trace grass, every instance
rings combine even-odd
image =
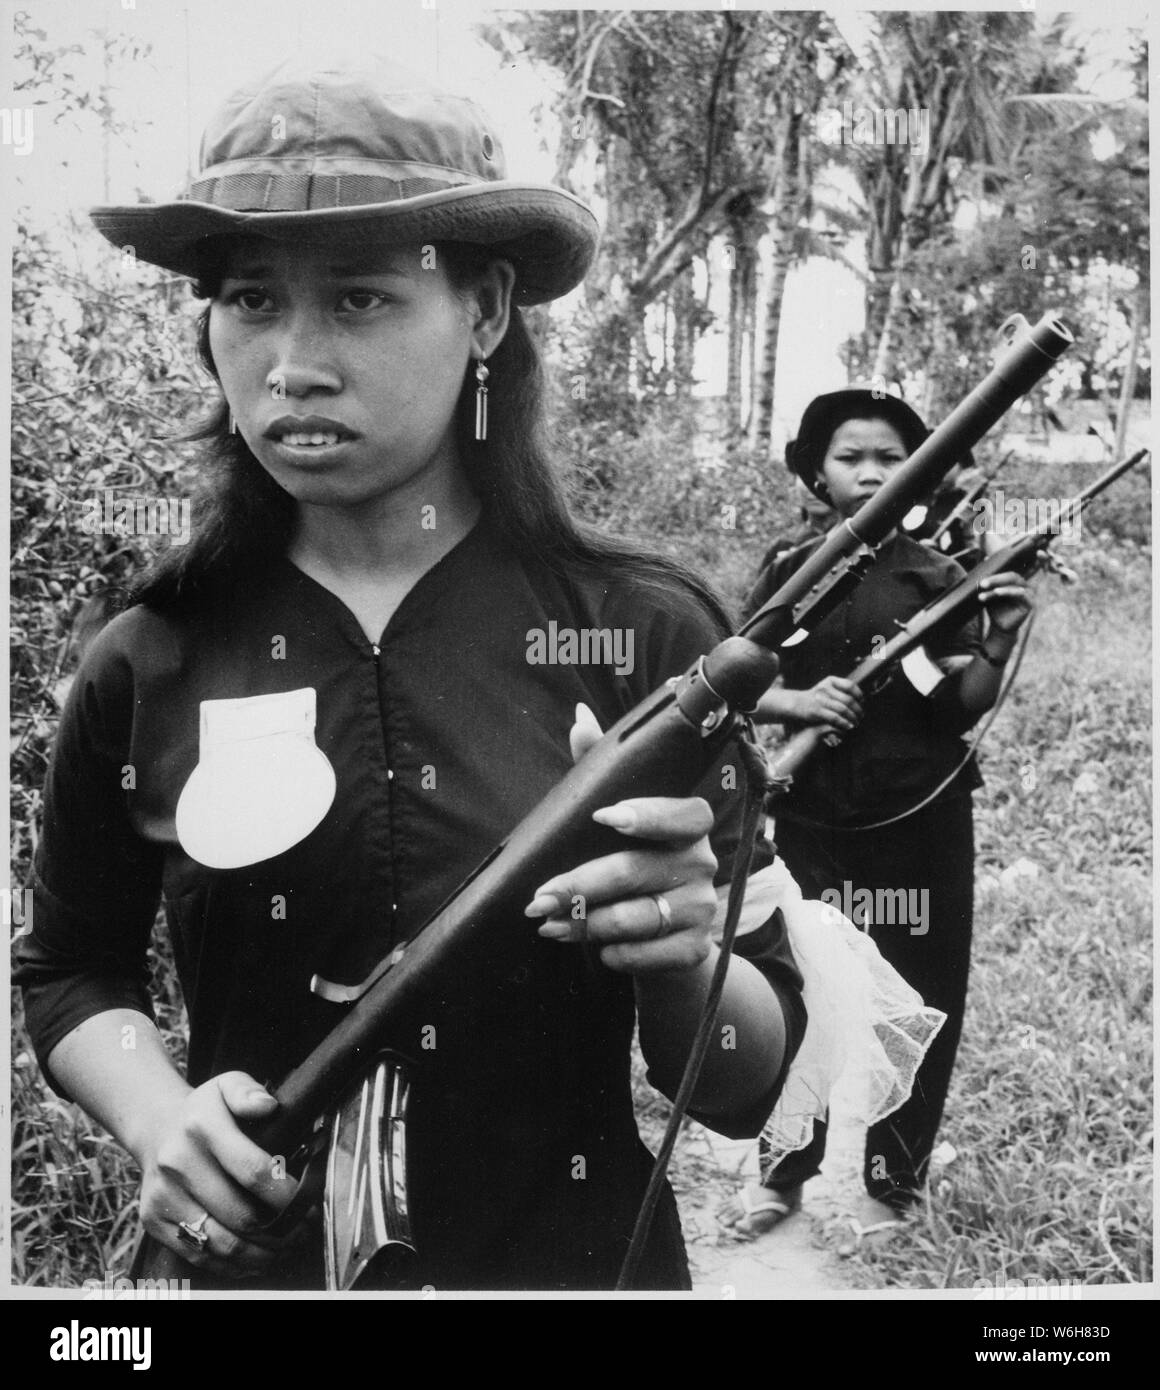
[[[138,1236],[137,1215],[138,1170],[125,1151],[78,1107],[53,1094],[36,1066],[18,1002],[14,1007],[13,1074],[12,1278],[15,1284],[53,1288],[82,1286],[86,1279],[127,1272]],[[177,1065],[185,1064],[186,1017],[167,940],[158,929],[151,952],[154,1005],[159,1028]]]

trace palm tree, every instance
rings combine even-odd
[[[846,147],[865,199],[868,218],[868,256],[873,286],[868,303],[868,332],[876,339],[872,375],[885,379],[891,374],[904,304],[904,280],[913,252],[935,231],[949,226],[958,203],[971,191],[978,197],[997,188],[1008,161],[1016,128],[1004,104],[1010,96],[1059,80],[1060,64],[1039,36],[1032,17],[1023,13],[886,13],[856,39],[858,64],[850,89],[850,99],[870,109],[928,112],[929,138],[925,143],[857,144]]]

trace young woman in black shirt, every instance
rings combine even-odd
[[[819,897],[852,916],[885,958],[927,1003],[947,1015],[904,1106],[869,1127],[863,1172],[869,1201],[860,1228],[892,1220],[917,1199],[926,1175],[953,1067],[966,1000],[973,907],[973,830],[971,792],[982,784],[974,760],[966,755],[962,735],[993,705],[1019,628],[1031,609],[1026,583],[1017,574],[996,575],[983,584],[986,624],[977,619],[939,638],[906,674],[900,670],[875,694],[862,690],[843,676],[903,622],[962,577],[956,563],[897,532],[882,547],[868,576],[802,645],[786,648],[778,682],[760,702],[758,722],[819,726],[842,736],[836,746],[823,745],[776,804],[775,835],[778,851],[807,897]],[[788,460],[799,477],[841,517],[850,517],[927,436],[922,420],[900,398],[853,388],[820,396],[808,406]],[[825,1149],[825,1122],[817,1122],[812,1143],[770,1166],[719,1213],[723,1224],[749,1236],[772,1228],[800,1207],[803,1184],[817,1174]],[[753,612],[809,557],[821,538],[782,556],[760,573],[745,607]]]
[[[280,69],[232,96],[206,130],[200,174],[180,201],[96,210],[99,231],[140,258],[192,278],[206,303],[200,353],[220,385],[193,542],[170,552],[86,654],[61,721],[35,869],[34,927],[18,947],[29,1027],[47,1077],[122,1141],[142,1168],[141,1216],[149,1233],[220,1283],[320,1287],[322,1242],[313,1219],[285,1238],[263,1232],[265,1218],[289,1204],[293,1184],[237,1124],[270,1114],[268,1089],[343,1016],[339,996],[410,935],[617,717],[721,638],[725,621],[710,594],[675,564],[589,532],[570,518],[541,440],[541,369],[520,308],[562,296],[582,279],[597,245],[593,214],[563,190],[507,180],[498,141],[478,109],[386,63],[355,70]],[[655,1085],[676,1086],[717,954],[712,929],[737,832],[740,796],[719,773],[699,797],[639,797],[598,813],[624,835],[623,850],[548,880],[468,977],[456,974],[399,1027],[395,1045],[420,1057],[408,1130],[411,1215],[422,1282],[453,1289],[607,1289],[614,1283],[651,1164],[635,1130],[628,1066],[634,1021]],[[741,1042],[710,1054],[692,1108],[727,1134],[760,1131],[804,1028],[800,979],[777,912],[740,937],[719,1016]],[[150,1016],[144,956],[159,896],[163,902],[190,1018],[189,1073],[176,1072]],[[679,1220],[667,1195],[637,1279],[643,1288],[688,1286]],[[545,650],[546,635],[608,633],[607,646]],[[330,983],[331,999],[310,990],[314,975]]]

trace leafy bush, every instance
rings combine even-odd
[[[205,387],[194,378],[191,353],[174,306],[187,292],[132,262],[99,278],[80,269],[66,247],[21,224],[15,241],[13,298],[12,665],[14,825],[30,827],[67,672],[75,653],[77,630],[87,633],[149,554],[146,541],[137,535],[93,533],[84,526],[93,502],[105,496],[168,498],[183,491],[182,452],[167,439],[203,401]],[[31,844],[22,837],[14,847],[15,870],[26,868]]]
[[[11,649],[12,693],[11,778],[11,882],[25,882],[36,843],[44,778],[61,705],[78,649],[116,603],[121,589],[149,557],[148,538],[85,530],[86,502],[104,495],[167,498],[187,492],[192,455],[166,438],[204,404],[205,385],[194,376],[189,335],[176,308],[189,300],[184,287],[131,263],[102,275],[81,268],[71,245],[20,225],[14,249],[13,348]],[[75,1285],[110,1268],[122,1269],[133,1236],[136,1178],[127,1156],[77,1109],[53,1095],[35,1069],[18,999],[14,1003],[13,1247],[17,1282]],[[174,1056],[184,1055],[183,1010],[167,943],[159,936],[153,956],[159,1023]]]

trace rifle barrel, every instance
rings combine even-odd
[[[1075,496],[1064,503],[1061,509],[1061,516],[1072,511],[1080,512],[1100,493],[1150,453],[1149,448],[1140,448],[1136,453],[1114,465]]]

